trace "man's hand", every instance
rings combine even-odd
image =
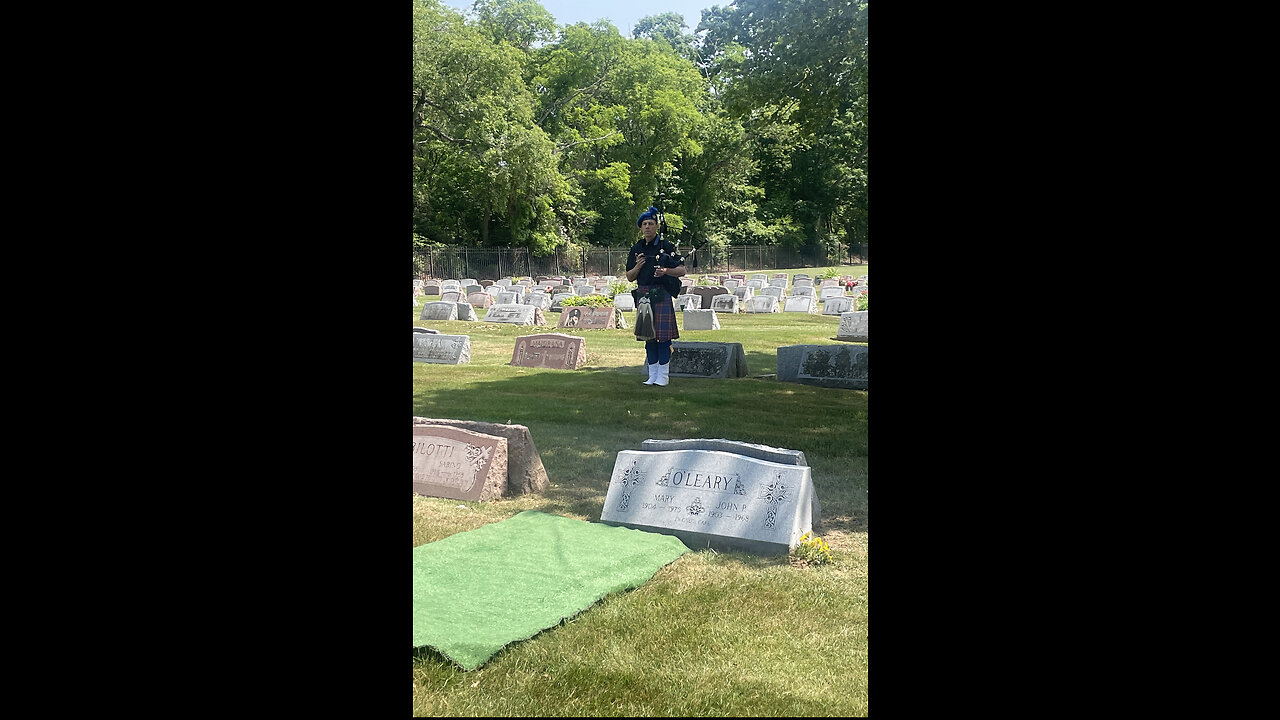
[[[660,266],[654,269],[654,277],[661,277],[666,276],[667,268]]]
[[[635,267],[640,267],[644,265],[647,259],[645,253],[636,253],[636,263]]]

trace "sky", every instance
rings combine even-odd
[[[642,3],[618,2],[600,2],[596,0],[538,0],[541,5],[555,17],[558,25],[567,25],[582,22],[590,23],[598,19],[608,19],[624,37],[631,37],[631,29],[641,18],[666,12],[676,12],[683,17],[687,26],[684,32],[692,34],[698,25],[702,10],[714,5],[727,6],[732,0],[652,0]],[[469,10],[473,0],[442,0],[449,6],[462,11]]]

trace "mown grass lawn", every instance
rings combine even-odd
[[[743,343],[750,376],[734,379],[673,378],[667,388],[642,386],[643,345],[627,330],[557,329],[559,313],[547,313],[547,328],[479,322],[425,322],[413,307],[413,325],[471,337],[471,363],[461,366],[413,363],[413,415],[528,425],[551,482],[546,492],[485,503],[413,496],[413,547],[531,510],[598,522],[617,451],[639,449],[646,438],[723,438],[804,451],[823,510],[819,534],[831,545],[833,564],[798,567],[787,560],[705,550],[685,554],[634,591],[613,595],[559,626],[506,647],[480,669],[465,673],[430,648],[413,652],[413,711],[415,715],[642,716],[855,716],[867,714],[868,392],[810,387],[756,376],[776,373],[776,347],[794,344],[833,344],[839,316],[719,313],[720,331],[681,331],[681,339]],[[585,337],[588,365],[574,372],[509,366],[516,337],[545,332],[561,332]],[[854,276],[868,274],[865,264],[841,269]]]

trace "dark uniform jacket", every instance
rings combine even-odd
[[[683,257],[678,254],[675,246],[660,235],[656,235],[653,243],[647,243],[643,238],[629,249],[626,271],[630,271],[636,266],[636,254],[645,253],[646,262],[637,276],[636,281],[641,286],[657,284],[667,290],[673,298],[678,295],[681,287],[680,279],[669,275],[655,279],[653,273],[657,266],[672,268],[683,265]]]

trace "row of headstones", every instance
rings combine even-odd
[[[469,278],[459,280],[427,281],[413,279],[414,294],[431,295],[439,295],[449,291],[454,291],[469,295],[474,292],[489,292],[491,288],[498,288],[490,292],[526,290],[536,288],[547,290],[558,287],[576,288],[582,286],[601,288],[618,279],[614,276],[592,277],[581,276],[572,278],[558,277],[539,277],[535,280],[526,280],[514,281],[509,278],[497,280],[477,280]]]
[[[570,287],[576,295],[590,294],[603,291],[608,284],[617,280],[616,276],[605,276],[601,278],[589,278],[581,276],[570,279],[561,277],[551,278],[540,277],[533,281],[523,280],[514,282],[509,278],[496,281],[467,279],[424,282],[420,280],[413,280],[415,293],[427,295],[440,295],[451,290],[468,296],[474,293],[485,292],[496,295],[503,291],[520,292],[530,288],[541,288],[552,293],[556,287]],[[756,274],[748,281],[745,275],[731,275],[725,278],[714,276],[705,276],[730,291],[735,291],[740,287],[763,291],[767,287],[780,287],[785,293],[787,278],[785,274],[777,274],[771,280],[762,274]],[[806,275],[798,274],[792,277],[792,289],[814,288],[814,280]],[[843,291],[844,283],[833,279],[821,280],[817,287],[821,290],[838,287]],[[682,286],[688,288],[695,286],[695,280],[686,276],[681,279]],[[867,279],[865,275],[855,280],[848,280],[856,285],[865,285]]]
[[[562,309],[559,326],[586,329],[627,329],[628,325],[619,310],[613,307],[581,306],[571,306]],[[484,322],[542,326],[549,324],[542,306],[530,304],[496,304],[485,308]],[[472,304],[463,302],[459,303],[438,301],[424,304],[419,320],[454,321],[475,321],[479,319]]]
[[[782,346],[777,349],[777,380],[848,389],[868,389],[868,347],[860,344],[800,345]],[[748,376],[747,359],[741,342],[672,341],[672,352],[669,372],[671,377],[736,378]],[[509,365],[523,367],[577,370],[585,363],[585,338],[570,334],[546,333],[517,337]],[[413,361],[440,364],[466,364],[470,362],[470,336],[414,332]],[[864,327],[841,331],[863,332],[862,341],[866,340]]]
[[[616,296],[613,308],[573,307],[565,314],[563,306],[547,307],[547,299],[538,300],[536,295],[530,297],[529,302],[491,304],[486,307],[466,302],[438,301],[424,303],[418,319],[432,321],[476,321],[480,319],[475,310],[477,306],[486,310],[484,321],[493,322],[532,325],[546,325],[545,311],[557,311],[561,313],[560,327],[575,327],[580,316],[586,312],[597,314],[602,310],[617,312],[635,311],[634,301],[630,294],[621,293]],[[717,312],[740,313],[738,297],[722,293],[711,298],[711,308],[700,308],[702,297],[698,295],[683,295],[674,300],[677,309],[683,312],[686,330],[720,329]],[[765,295],[748,299],[742,313],[767,313],[788,312],[816,314],[818,306],[810,296],[789,297],[781,306],[775,297]],[[832,297],[822,304],[822,315],[839,316],[854,311],[855,297]],[[612,324],[601,327],[627,327],[614,318],[610,318]]]
[[[812,473],[803,452],[723,439],[644,440],[641,451],[619,451],[601,513],[602,523],[674,535],[689,547],[772,555],[789,553],[805,534],[821,526],[821,506],[813,485]],[[413,492],[419,495],[469,501],[490,501],[544,491],[550,482],[527,426],[413,417]],[[477,458],[475,462],[457,463],[457,457]]]

